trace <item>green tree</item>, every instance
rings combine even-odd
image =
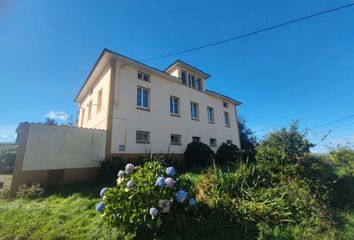
[[[345,175],[346,174],[350,174],[353,173],[354,175],[354,150],[352,149],[348,146],[339,146],[331,151],[330,152],[330,156],[333,161],[337,164],[341,166],[344,170]]]
[[[43,123],[47,125],[57,126],[58,125],[56,121],[54,119],[47,117],[45,122]]]
[[[239,127],[241,144],[241,148],[244,154],[247,157],[251,160],[254,160],[255,158],[256,152],[256,148],[258,144],[257,139],[252,129],[251,129],[246,126],[246,122],[245,120],[241,118],[238,122]]]
[[[306,138],[306,134],[300,133],[298,129],[297,122],[293,122],[289,129],[282,128],[278,131],[271,132],[262,140],[257,148],[257,152],[256,157],[257,164],[263,168],[273,172],[278,172],[280,171],[284,173],[285,167],[292,167],[296,163],[304,159],[308,156],[310,152],[310,148],[314,146]]]

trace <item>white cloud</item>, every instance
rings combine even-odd
[[[1,134],[0,137],[0,143],[15,142],[16,138],[16,134]]]
[[[16,134],[15,129],[16,131],[17,126],[0,125],[0,143],[15,142],[16,138]]]
[[[64,112],[55,111],[51,111],[45,115],[46,117],[51,119],[56,120],[63,122],[68,120],[69,119],[69,115],[68,114]]]

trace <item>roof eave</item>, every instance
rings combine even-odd
[[[104,48],[99,56],[96,61],[91,70],[84,83],[81,87],[74,100],[75,103],[78,103],[78,99],[82,91],[90,78],[98,65],[101,60],[106,52],[112,52],[108,49]]]
[[[193,66],[189,64],[182,61],[182,60],[179,59],[177,60],[171,64],[166,68],[165,68],[164,72],[168,72],[169,71],[175,67],[180,66],[189,68],[193,70],[199,74],[205,79],[209,78],[212,76],[208,74]]]
[[[242,104],[242,103],[232,98],[216,92],[211,90],[206,90],[206,92],[207,94],[212,95],[216,97],[221,98],[228,101],[233,103],[236,106],[238,106]]]

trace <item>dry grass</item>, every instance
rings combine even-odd
[[[12,175],[8,174],[0,174],[0,182],[3,182],[4,183],[4,187],[2,188],[10,188],[12,177]]]

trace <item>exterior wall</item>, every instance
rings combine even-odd
[[[79,122],[78,126],[81,127],[88,128],[101,129],[106,130],[107,128],[108,105],[109,101],[110,78],[111,76],[111,69],[108,65],[98,78],[94,85],[90,94],[84,99],[80,105],[79,118]],[[98,93],[102,88],[102,98],[101,111],[97,112],[100,107],[98,103]],[[92,101],[91,118],[92,119],[88,120],[89,109],[88,104]]]
[[[126,153],[145,153],[146,151],[157,152],[183,153],[186,147],[192,140],[193,136],[201,137],[201,141],[209,145],[209,138],[217,138],[217,147],[211,148],[214,150],[224,142],[230,140],[237,145],[240,146],[238,129],[236,117],[236,110],[233,103],[229,102],[229,108],[223,108],[223,99],[212,96],[206,93],[186,86],[158,76],[152,72],[147,71],[151,77],[151,81],[147,82],[137,79],[137,73],[138,69],[131,65],[123,65],[117,61],[117,73],[115,81],[115,98],[119,100],[114,106],[111,151],[113,154]],[[137,85],[150,89],[150,111],[136,109]],[[180,117],[170,116],[169,102],[172,95],[180,98]],[[150,132],[150,144],[142,144],[136,143],[135,135],[137,130],[147,131]],[[199,104],[199,121],[191,120],[190,101],[195,102]],[[182,141],[182,145],[170,145],[170,134],[177,134],[181,135]],[[207,106],[214,108],[215,124],[208,123],[207,118]],[[230,120],[230,127],[225,127],[224,122],[224,111],[229,112]],[[119,145],[125,145],[125,151],[119,151]]]
[[[98,167],[98,162],[100,159],[104,159],[105,147],[105,131],[90,129],[77,128],[60,126],[38,125],[30,125],[26,146],[22,168],[22,170],[38,170],[61,169],[81,168],[94,167]]]
[[[105,131],[90,129],[84,129],[69,127],[41,125],[33,125],[26,123],[21,126],[18,135],[18,145],[16,158],[11,187],[11,193],[14,195],[19,185],[44,181],[56,183],[64,182],[82,181],[92,179],[97,177],[98,161],[104,158],[105,144]]]

